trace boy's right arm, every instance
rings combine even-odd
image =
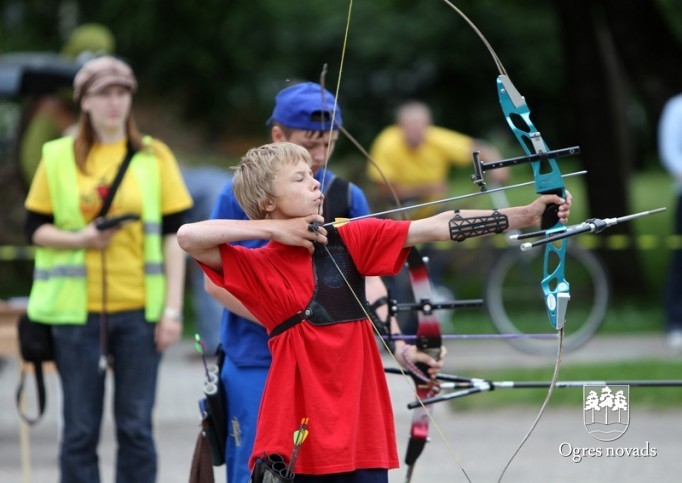
[[[323,224],[323,218],[319,215],[309,215],[305,217],[276,220],[241,220],[215,219],[186,224],[181,226],[177,233],[178,242],[182,249],[195,259],[218,273],[222,273],[222,262],[219,248],[222,244],[248,240],[273,240],[286,245],[306,247],[312,254],[314,250],[314,242],[327,244],[326,231],[321,225],[316,232],[308,228],[314,222]]]
[[[177,233],[177,237],[178,243],[182,249],[195,259],[218,273],[222,273],[222,262],[219,247],[221,244],[231,242],[226,235],[227,230],[223,226],[227,224],[228,220],[207,220],[199,222],[185,224],[180,227]]]

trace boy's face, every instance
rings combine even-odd
[[[338,131],[332,131],[330,143],[330,134],[328,130],[323,132],[317,131],[292,130],[288,137],[278,126],[274,126],[272,130],[272,135],[273,141],[278,142],[286,141],[291,142],[305,148],[309,153],[312,159],[312,171],[315,173],[325,166],[326,162],[332,155],[338,136]]]
[[[273,202],[267,207],[273,219],[283,219],[306,216],[319,213],[323,202],[323,196],[320,190],[320,183],[314,179],[312,170],[304,160],[300,160],[295,163],[288,163],[282,166],[276,176],[273,185],[275,196]]]

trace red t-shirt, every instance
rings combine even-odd
[[[302,474],[330,474],[370,468],[397,468],[398,462],[393,414],[385,376],[374,333],[368,320],[317,327],[305,320],[270,340],[269,344],[273,359],[266,383],[260,409],[257,432],[251,462],[264,453],[283,455],[288,461],[293,445],[293,436],[303,418],[309,418],[307,438],[302,446],[296,466],[296,472]],[[252,249],[228,245],[222,245],[223,275],[203,267],[213,282],[234,294],[269,331],[304,308],[312,297],[314,286],[311,254],[304,247],[293,247],[272,242],[262,248]],[[372,219],[365,219],[343,225],[338,229],[360,273],[366,276],[393,275],[405,264],[408,250],[403,248],[410,222]]]

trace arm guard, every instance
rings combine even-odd
[[[464,218],[459,214],[459,210],[455,210],[455,215],[449,222],[450,237],[454,241],[460,242],[468,238],[480,236],[493,233],[500,233],[509,227],[508,217],[495,210],[488,216]]]

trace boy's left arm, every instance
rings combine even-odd
[[[571,194],[567,190],[565,200],[557,195],[541,195],[528,205],[506,208],[498,210],[475,210],[447,211],[428,218],[421,219],[411,222],[405,244],[406,247],[428,242],[453,240],[462,241],[468,238],[479,236],[490,235],[504,231],[539,226],[547,206],[554,205],[560,206],[557,213],[559,221],[565,224],[568,220],[572,199]]]

